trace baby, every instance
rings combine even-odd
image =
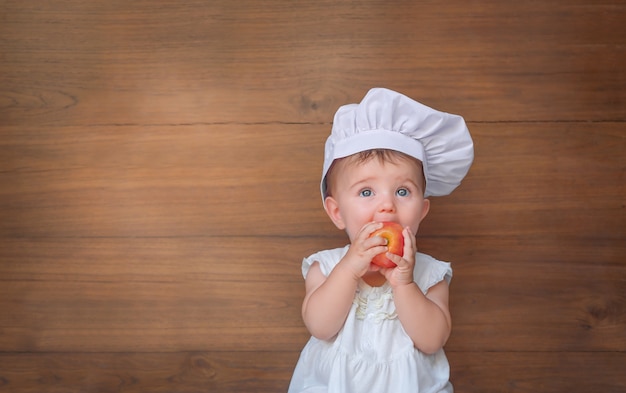
[[[448,303],[451,265],[416,251],[416,235],[420,224],[429,211],[430,203],[426,197],[446,195],[453,191],[466,175],[473,160],[473,142],[462,117],[434,110],[394,91],[378,88],[369,91],[360,103],[341,107],[336,113],[331,134],[326,143],[321,188],[324,209],[337,228],[347,233],[350,244],[342,248],[320,251],[304,259],[302,266],[306,292],[302,307],[303,320],[312,336],[302,352],[291,381],[289,392],[336,392],[340,393],[387,392],[452,392],[449,376],[449,366],[443,348],[450,334],[451,321]],[[369,236],[387,221],[398,222],[403,228],[404,248],[402,257],[388,252],[386,240],[379,236]],[[397,267],[382,267],[372,264],[372,257],[383,252]]]

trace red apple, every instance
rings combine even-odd
[[[369,237],[378,236],[385,238],[387,241],[388,252],[401,256],[403,256],[404,242],[403,233],[403,228],[400,224],[393,222],[383,222],[383,227],[373,232]],[[377,255],[372,259],[372,263],[381,267],[393,267],[398,266],[387,257],[385,252]]]

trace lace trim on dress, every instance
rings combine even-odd
[[[392,293],[383,293],[373,299],[366,295],[364,297],[359,290],[352,303],[356,305],[356,318],[359,320],[364,320],[369,315],[373,317],[375,323],[380,323],[385,320],[392,320],[397,318],[397,313],[394,311],[390,313],[382,310],[385,305],[388,301],[393,299]]]

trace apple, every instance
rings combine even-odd
[[[403,256],[404,242],[403,233],[403,228],[400,224],[393,222],[383,222],[383,227],[373,232],[369,237],[378,236],[385,238],[387,241],[388,252],[401,256]],[[387,257],[385,252],[377,255],[372,259],[372,263],[379,266],[388,268],[398,266]]]

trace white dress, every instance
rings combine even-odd
[[[301,353],[290,384],[289,393],[309,392],[322,393],[431,393],[452,392],[453,388],[449,381],[449,365],[443,349],[432,355],[426,355],[417,350],[403,328],[397,316],[389,282],[380,287],[372,287],[361,280],[355,295],[354,302],[343,327],[333,339],[326,341],[311,337]],[[449,282],[452,276],[452,270],[449,263],[437,260],[425,254],[417,253],[413,279],[425,294],[430,288],[444,279]],[[303,260],[302,269],[305,278],[313,262],[319,262],[322,273],[327,276],[346,253],[349,246],[318,252]]]

